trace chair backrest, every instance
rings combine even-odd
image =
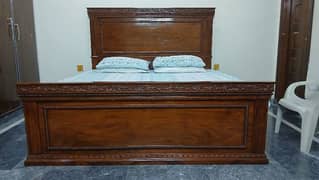
[[[312,100],[312,99],[317,101],[318,100],[319,102],[319,84],[318,82],[308,81],[306,85],[305,92],[305,98],[311,100]]]

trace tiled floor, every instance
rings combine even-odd
[[[296,180],[319,179],[319,160],[299,153],[299,134],[283,125],[279,135],[273,134],[274,122],[270,117],[268,125],[267,146],[267,153],[271,163],[267,165],[215,165],[195,166],[191,165],[149,166],[79,166],[57,167],[24,167],[23,162],[26,152],[26,138],[24,128],[24,124],[19,125],[8,132],[0,136],[0,180],[51,180],[55,179],[59,180],[70,179],[80,180],[93,179],[124,179],[141,180],[146,179],[155,180],[159,179],[172,180],[182,179],[203,180],[209,179],[224,180],[252,180],[256,179],[261,180],[280,180],[284,179],[291,180],[296,179]],[[319,144],[314,144],[311,153],[319,157]],[[289,113],[287,118],[298,121],[296,115]]]
[[[23,114],[23,109],[18,109],[20,110],[15,111],[15,113],[11,113],[7,115],[4,116],[0,116],[0,132],[3,132],[1,131],[7,128],[5,127],[8,127],[13,124],[14,124],[18,121],[22,119],[24,117]]]

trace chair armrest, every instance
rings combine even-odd
[[[319,84],[311,81],[299,81],[301,82],[296,82],[289,85],[285,93],[284,99],[288,100],[288,101],[296,103],[302,105],[302,104],[306,105],[306,104],[314,106],[317,104],[319,104],[319,102],[315,102],[319,100]],[[296,88],[301,86],[306,86],[305,99],[298,97],[295,92]]]
[[[300,104],[307,103],[307,100],[302,98],[298,97],[295,93],[296,88],[301,86],[305,86],[309,83],[305,81],[299,81],[301,82],[297,82],[290,84],[286,90],[284,97],[284,99],[286,99],[295,103]]]
[[[296,96],[295,92],[296,88],[302,86],[306,86],[307,84],[307,82],[305,81],[299,81],[301,82],[297,82],[290,84],[286,90],[284,97],[286,98],[290,98],[292,96]]]

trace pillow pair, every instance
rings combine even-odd
[[[153,62],[154,71],[157,72],[204,72],[205,70],[204,68],[205,64],[201,58],[196,56],[190,55],[179,55],[177,56],[170,56],[156,57]],[[142,59],[126,57],[107,57],[102,60],[96,67],[100,72],[124,72],[128,73],[139,72],[149,72],[149,67],[150,63],[147,61]]]

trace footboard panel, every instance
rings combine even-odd
[[[92,106],[85,105],[85,102],[67,105],[59,104],[43,104],[40,108],[44,111],[45,133],[49,150],[64,149],[82,150],[93,149],[124,149],[135,148],[135,149],[154,148],[247,148],[248,131],[249,117],[253,117],[254,107],[252,103],[234,102],[221,104],[217,102],[203,102],[199,101],[181,102],[168,104],[162,101],[150,103],[128,102],[124,105],[113,103],[109,105],[102,105],[107,103],[99,102]]]
[[[101,89],[93,91],[88,89],[89,85],[77,84],[68,84],[67,88],[60,84],[18,84],[18,92],[23,100],[25,108],[26,126],[29,150],[26,165],[61,165],[114,164],[183,163],[195,164],[226,163],[267,163],[267,159],[264,153],[265,145],[265,140],[267,101],[272,90],[272,83],[258,83],[254,86],[265,87],[261,89],[246,89],[246,94],[239,94],[240,91],[218,92],[218,89],[193,93],[180,91],[185,84],[181,83],[176,91],[154,93],[145,90],[139,94],[135,92],[127,93],[120,91],[111,95],[102,89],[115,84],[100,84]],[[139,86],[141,84],[126,84],[127,88]],[[64,88],[65,93],[56,93],[60,88]],[[75,87],[82,88],[81,92],[74,91]],[[55,91],[51,91],[52,87],[59,88]],[[194,83],[193,87],[199,84]]]

